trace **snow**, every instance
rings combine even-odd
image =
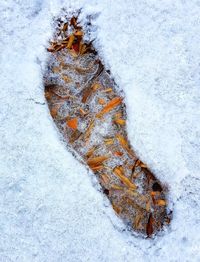
[[[0,261],[145,261],[200,261],[200,255],[200,203],[200,185],[199,170],[200,146],[199,142],[200,130],[199,118],[200,114],[200,74],[200,51],[199,47],[200,33],[200,1],[168,0],[130,1],[132,0],[72,1],[12,0],[0,2],[1,21],[0,54],[1,71],[0,78],[1,87],[0,100],[0,151]],[[103,60],[112,73],[117,83],[124,91],[127,105],[129,138],[133,146],[144,161],[148,163],[162,181],[168,185],[170,205],[173,209],[173,218],[171,226],[153,240],[148,240],[134,237],[127,231],[122,223],[115,215],[106,198],[99,192],[99,188],[92,174],[71,155],[62,143],[50,116],[43,96],[42,73],[46,56],[45,47],[52,32],[51,24],[52,16],[60,12],[61,6],[71,10],[82,8],[81,18],[84,23],[86,16],[92,14],[93,34],[96,38],[95,44]]]

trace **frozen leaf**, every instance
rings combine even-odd
[[[64,31],[64,32],[68,30],[68,23],[64,23],[62,30]]]
[[[69,120],[67,120],[67,126],[73,129],[77,129],[78,125],[78,119],[77,118],[73,118]]]
[[[77,29],[74,33],[75,36],[81,36],[81,38],[84,34],[82,31],[78,30]]]
[[[106,89],[101,91],[104,93],[108,93],[113,91],[113,89],[112,88],[108,88]]]
[[[156,200],[156,204],[159,206],[166,206],[166,201],[161,199],[160,200]]]
[[[119,167],[115,167],[113,171],[115,175],[117,175],[120,180],[128,187],[134,190],[138,187],[133,183],[125,176],[123,172],[123,169],[120,165]]]
[[[121,151],[115,151],[113,154],[116,156],[120,157],[124,155],[123,154]]]
[[[67,43],[67,48],[70,49],[71,48],[74,41],[75,37],[72,33],[69,38],[68,45]]]
[[[114,98],[109,102],[108,103],[96,116],[97,118],[101,118],[103,115],[109,112],[119,105],[120,104],[122,103],[122,98],[120,97],[116,97]]]
[[[123,119],[114,119],[114,122],[119,125],[125,125],[126,121]]]
[[[98,102],[100,105],[104,105],[105,104],[105,100],[101,98],[100,99],[99,97]]]
[[[105,144],[110,145],[114,144],[114,139],[112,138],[105,138],[104,140]]]
[[[111,187],[111,189],[118,190],[123,190],[124,188],[123,187],[116,184],[113,184]]]
[[[102,174],[100,177],[101,182],[105,185],[104,186],[109,184],[110,180],[108,175],[106,174]]]
[[[133,152],[130,148],[127,141],[121,134],[117,134],[116,136],[123,149],[127,151],[129,155],[133,157],[134,158],[135,158],[135,154]]]
[[[110,157],[106,156],[97,156],[99,157],[90,158],[87,162],[88,165],[92,168],[99,166]]]

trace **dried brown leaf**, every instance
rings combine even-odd
[[[154,229],[153,230],[153,225],[154,221],[152,215],[151,213],[149,216],[148,222],[146,226],[146,233],[149,238],[153,233]]]
[[[89,168],[93,168],[99,166],[110,157],[106,156],[99,156],[97,157],[91,158],[87,160],[87,164],[91,167]]]

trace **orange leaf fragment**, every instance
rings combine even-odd
[[[139,166],[143,168],[147,168],[147,165],[143,163],[143,162],[138,159],[135,164],[135,167]]]
[[[129,188],[133,190],[134,190],[138,187],[128,179],[124,174],[124,172],[122,166],[117,166],[119,167],[115,167],[113,171],[115,175],[117,175],[120,180]]]
[[[52,110],[50,112],[52,117],[55,118],[57,114],[58,109],[56,108],[52,108]]]
[[[118,134],[116,136],[119,142],[122,146],[122,147],[126,149],[128,146],[128,142],[127,141],[122,135]]]
[[[112,88],[108,88],[106,89],[101,91],[104,93],[108,93],[113,91],[113,89]]]
[[[45,92],[45,97],[47,100],[51,98],[52,96],[52,92],[46,91]]]
[[[127,140],[120,134],[117,134],[116,136],[123,149],[127,151],[129,155],[135,158],[135,156],[133,152],[129,147]]]
[[[50,47],[46,49],[48,50],[46,51],[50,52],[54,52],[56,50],[52,47]]]
[[[84,90],[83,89],[83,93],[82,102],[85,103],[86,103],[87,99],[89,99],[91,96],[93,92],[94,92],[99,88],[100,88],[101,85],[98,83],[93,84],[92,86],[90,86]]]
[[[105,167],[102,165],[98,165],[100,166],[93,166],[89,167],[94,171],[97,171],[103,169]]]
[[[101,164],[109,158],[108,156],[97,156],[99,157],[90,158],[87,162],[87,164],[91,167],[89,168],[94,168],[101,165]]]
[[[161,199],[160,200],[156,200],[156,204],[160,206],[166,206],[166,201]]]
[[[151,202],[149,201],[147,201],[146,206],[146,211],[149,212],[151,207]]]
[[[52,70],[53,73],[59,73],[61,69],[58,67],[53,67]]]
[[[59,104],[57,104],[57,105],[53,107],[50,111],[51,116],[54,118],[55,118],[61,105]]]
[[[74,33],[75,36],[83,36],[84,34],[82,31],[78,30],[77,29]]]
[[[110,181],[109,176],[106,174],[102,174],[100,177],[100,179],[104,185],[108,185]]]
[[[104,140],[105,144],[110,145],[114,144],[114,139],[112,138],[105,138]]]
[[[64,45],[57,45],[59,46],[55,47],[55,50],[56,52],[59,51],[65,47]]]
[[[70,77],[69,77],[66,75],[62,75],[62,79],[66,82],[64,83],[70,83],[71,81]]]
[[[80,53],[81,55],[85,53],[87,49],[86,45],[84,43],[83,45],[81,41],[80,46]]]
[[[111,187],[111,189],[116,190],[123,190],[124,188],[123,187],[116,184],[113,184]]]
[[[85,157],[90,158],[93,154],[97,148],[95,145],[94,147],[90,148],[85,155]]]
[[[140,229],[141,227],[141,223],[140,223],[142,219],[142,215],[140,213],[138,216],[137,214],[134,220],[133,226],[137,229]]]
[[[89,139],[91,135],[92,129],[93,129],[95,125],[94,120],[92,120],[89,125],[84,135],[84,139],[86,140],[90,140]]]
[[[112,204],[113,208],[116,213],[119,214],[121,211],[121,207],[119,207],[113,203]]]
[[[70,21],[70,26],[74,26],[76,29],[77,23],[77,17],[75,17],[73,16]]]
[[[116,97],[114,98],[110,101],[108,103],[96,116],[97,118],[101,118],[103,115],[109,112],[120,104],[122,103],[122,98],[120,97]]]
[[[75,50],[71,49],[70,48],[70,53],[75,59],[78,55]]]
[[[155,191],[153,191],[150,193],[152,197],[156,196],[157,192]]]
[[[105,104],[105,100],[101,98],[100,99],[99,97],[98,102],[100,105],[104,105]]]
[[[114,116],[115,120],[117,118],[121,118],[122,117],[122,113],[121,112],[117,112]]]
[[[147,165],[141,162],[140,166],[144,168],[147,168]]]
[[[124,154],[122,153],[123,152],[118,151],[114,152],[114,155],[117,156],[122,156]]]
[[[82,116],[85,116],[87,113],[84,109],[80,108],[79,110]]]
[[[101,87],[102,86],[98,83],[96,83],[92,85],[92,89],[95,91]]]
[[[68,45],[67,43],[67,48],[70,49],[71,48],[74,41],[75,37],[72,33],[69,38]]]
[[[69,127],[73,129],[77,129],[78,125],[78,119],[77,118],[73,118],[69,120],[67,120],[67,123],[68,127]]]
[[[67,31],[68,29],[68,23],[65,23],[62,29],[63,31]]]
[[[91,97],[92,93],[96,91],[100,86],[100,84],[97,83],[93,84],[94,85],[88,87],[83,90],[83,94],[82,101],[83,103],[87,103],[85,102]]]
[[[116,119],[113,121],[117,124],[121,125],[125,125],[126,121],[123,119],[118,118],[120,119]]]

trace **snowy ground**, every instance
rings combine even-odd
[[[200,261],[200,179],[199,175],[200,165],[200,47],[200,1],[196,0],[123,0],[80,1],[18,0],[2,0],[0,4],[1,19],[0,24],[1,31],[0,42],[0,82],[1,86],[0,99],[0,232],[0,261],[40,261],[109,261]],[[84,22],[86,14],[95,14],[94,27],[95,44],[119,86],[124,90],[127,104],[129,137],[133,146],[144,161],[150,165],[160,179],[168,185],[170,193],[169,199],[174,215],[170,228],[153,240],[138,239],[124,230],[124,226],[114,214],[108,202],[99,191],[95,181],[84,166],[77,162],[60,141],[44,100],[42,81],[42,68],[46,58],[45,46],[52,32],[50,26],[53,15],[58,13],[62,6],[72,9],[83,7],[81,18]]]

